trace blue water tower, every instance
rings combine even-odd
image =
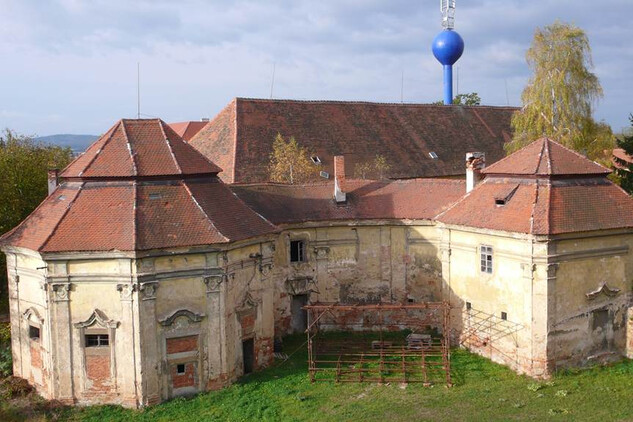
[[[432,47],[432,51],[435,57],[443,66],[443,71],[444,105],[451,105],[453,100],[452,67],[461,56],[464,50],[464,42],[461,36],[452,29],[445,29],[437,35],[433,41]]]

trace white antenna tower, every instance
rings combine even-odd
[[[442,27],[449,30],[454,28],[455,8],[455,0],[440,0],[440,10],[442,14]]]

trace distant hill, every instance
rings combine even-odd
[[[75,152],[82,152],[92,143],[100,137],[96,135],[59,134],[54,135],[44,136],[35,138],[36,141],[57,145],[65,147],[70,147]]]

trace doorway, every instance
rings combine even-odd
[[[308,294],[302,294],[300,295],[292,295],[291,312],[291,328],[293,333],[303,333],[307,328],[307,312],[302,307],[308,304]]]
[[[243,361],[244,375],[249,374],[253,372],[254,368],[254,360],[255,356],[254,347],[254,339],[252,338],[247,340],[243,340],[242,344],[243,352]]]

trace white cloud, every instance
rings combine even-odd
[[[436,1],[389,0],[325,0],[317,2],[304,0],[218,0],[211,2],[200,0],[173,1],[73,0],[44,1],[26,0],[0,0],[3,18],[0,33],[0,103],[8,110],[22,110],[15,115],[0,112],[0,126],[42,135],[59,132],[102,133],[118,118],[134,116],[136,109],[136,62],[141,61],[143,112],[172,121],[212,116],[235,96],[269,97],[272,66],[276,63],[275,97],[399,101],[402,70],[405,75],[405,102],[430,102],[441,98],[441,69],[430,53],[430,44],[441,25]],[[593,48],[595,68],[606,93],[595,114],[618,128],[627,124],[633,81],[628,77],[633,71],[633,48],[624,41],[633,38],[633,30],[628,23],[633,14],[627,0],[606,0],[601,2],[493,0],[458,2],[456,27],[466,41],[466,51],[459,62],[460,92],[478,91],[486,104],[506,104],[506,83],[510,102],[518,105],[522,88],[530,74],[523,57],[536,27],[551,23],[557,18],[574,23],[586,30]],[[55,119],[36,117],[56,115]]]

